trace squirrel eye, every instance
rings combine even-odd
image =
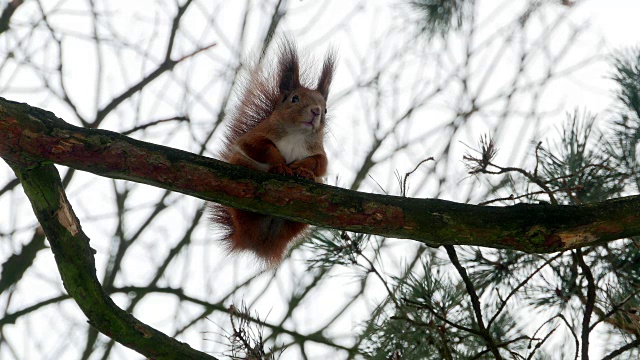
[[[325,107],[324,113],[327,114],[327,109]]]
[[[299,97],[296,95],[294,95],[291,100],[292,103],[297,103],[299,101]]]

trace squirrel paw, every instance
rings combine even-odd
[[[298,168],[294,170],[293,171],[294,175],[299,178],[308,180],[316,182],[315,181],[315,176],[313,172],[305,168]]]
[[[287,166],[283,164],[278,164],[271,166],[268,170],[269,173],[279,174],[281,175],[288,176],[292,176],[293,174],[292,170]]]

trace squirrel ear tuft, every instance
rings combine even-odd
[[[294,90],[295,88],[300,86],[299,69],[299,61],[295,43],[290,38],[282,38],[279,44],[278,83],[280,94],[287,94]]]
[[[336,51],[332,49],[328,51],[324,61],[321,74],[317,85],[317,89],[322,95],[326,101],[328,98],[329,90],[333,77],[335,69],[336,55]]]

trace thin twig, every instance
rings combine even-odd
[[[480,329],[482,338],[483,338],[496,359],[503,359],[496,345],[494,340],[485,326],[483,320],[480,301],[474,286],[465,269],[461,264],[457,256],[454,246],[450,245],[446,245],[444,246],[452,263],[460,275],[465,285],[467,291],[471,299],[472,306],[476,317],[476,320]]]
[[[588,351],[589,347],[590,321],[596,298],[596,287],[594,278],[590,268],[585,262],[581,249],[576,249],[575,253],[577,258],[578,263],[587,281],[587,301],[585,307],[582,328],[582,360],[588,360],[589,358]]]
[[[546,261],[515,287],[507,296],[502,302],[496,311],[494,315],[489,321],[487,327],[490,328],[492,324],[497,318],[506,305],[509,299],[516,294],[517,291],[521,288],[536,275],[536,274],[550,263],[562,255],[565,252],[561,252],[553,257]]]
[[[129,130],[122,132],[120,132],[124,135],[128,135],[137,131],[145,129],[149,127],[157,125],[161,123],[173,121],[184,121],[188,122],[189,118],[186,116],[176,116],[174,117],[157,120],[144,124],[135,127]]]
[[[466,327],[453,322],[447,319],[434,309],[430,306],[425,303],[414,301],[403,296],[402,301],[412,305],[412,306],[426,309],[432,313],[435,317],[449,325],[463,331],[478,335],[479,336],[483,336],[479,331],[472,328]],[[415,320],[403,318],[402,319],[411,321],[415,322]],[[401,317],[394,317],[397,318]]]
[[[636,338],[635,340],[625,345],[603,357],[602,360],[609,360],[613,359],[617,357],[625,352],[634,348],[640,347],[640,338]]]
[[[535,166],[533,175],[534,177],[538,177],[539,158],[539,151],[541,147],[542,143],[542,141],[539,141],[537,145],[535,151]]]
[[[640,293],[640,289],[638,289],[630,294],[617,304],[615,304],[609,312],[599,315],[597,311],[595,313],[601,317],[590,326],[590,330],[594,330],[595,326],[601,322],[606,321],[613,315],[621,309],[629,300],[633,299]],[[594,309],[595,311],[595,306]]]
[[[433,161],[434,159],[433,157],[429,157],[419,162],[412,171],[405,173],[405,175],[402,184],[402,196],[406,197],[407,189],[407,184],[409,176],[415,172],[419,167],[419,166],[428,161]]]

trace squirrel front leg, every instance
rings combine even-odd
[[[246,156],[259,163],[265,163],[269,165],[268,172],[289,176],[293,174],[292,170],[287,166],[286,161],[273,142],[273,141],[266,137],[261,135],[250,135],[240,139],[238,146]]]
[[[318,154],[299,160],[295,161],[288,165],[291,170],[293,170],[293,174],[299,177],[307,179],[312,181],[316,181],[316,178],[323,176],[326,172],[328,164],[327,158],[325,154]]]

